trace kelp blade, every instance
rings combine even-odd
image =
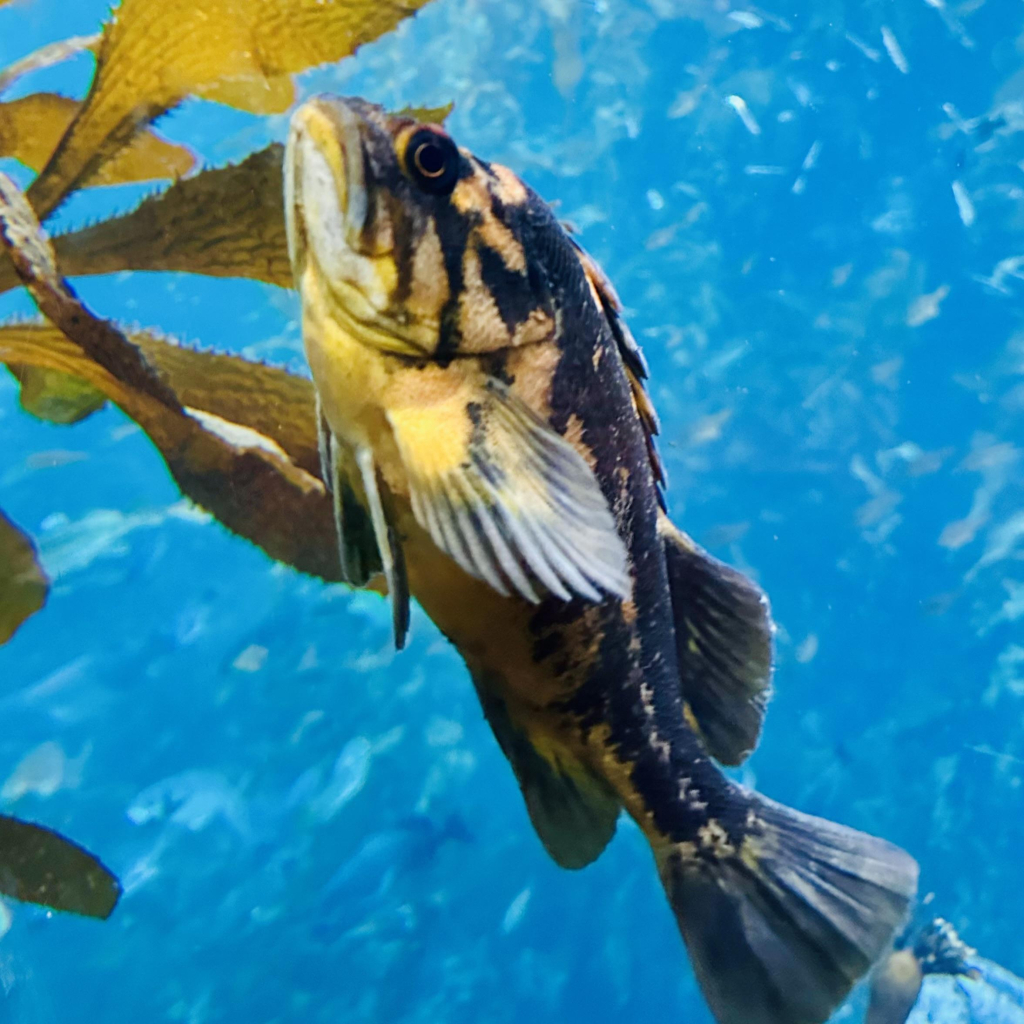
[[[331,504],[320,479],[273,451],[272,445],[240,444],[207,428],[187,412],[177,412],[126,385],[81,352],[80,348],[62,336],[58,341],[12,337],[8,328],[0,329],[0,362],[43,366],[80,377],[96,387],[142,427],[159,450],[182,493],[210,512],[232,531],[257,544],[273,558],[328,581],[338,581],[340,574]],[[316,445],[315,431],[304,446],[307,461],[312,461]],[[271,419],[272,403],[249,420]],[[243,390],[235,399],[242,405],[248,395]],[[220,417],[216,409],[200,410]],[[215,400],[204,403],[221,409]],[[192,353],[201,360],[205,353]]]
[[[311,381],[284,370],[252,362],[235,355],[187,348],[152,332],[137,330],[125,333],[126,340],[136,347],[181,401],[183,407],[213,415],[264,436],[285,453],[293,464],[318,478],[320,470],[314,411],[314,395]],[[17,368],[17,358],[29,360],[32,367],[62,366],[58,379],[66,381],[69,399],[81,387],[106,399],[106,393],[82,379],[102,377],[81,358],[81,351],[50,323],[16,323],[0,325],[0,361]]]
[[[251,102],[252,93],[242,83],[261,83],[269,95],[280,88],[279,77],[339,59],[391,29],[429,1],[416,0],[382,3],[376,0],[208,0],[124,0],[104,29],[92,85],[82,108],[47,165],[30,189],[28,198],[43,221],[68,193],[79,187],[130,140],[135,132],[192,94],[221,87],[219,99],[241,90]]]
[[[282,146],[274,144],[235,165],[203,171],[143,200],[136,210],[55,238],[53,242],[61,272],[68,277],[131,270],[192,272],[212,276],[256,279],[286,288],[293,284],[283,215]],[[0,260],[0,293],[21,284],[9,262]]]
[[[49,588],[49,581],[38,560],[32,541],[0,510],[0,644],[7,643],[27,618],[42,608],[46,600]]]
[[[97,858],[76,844],[50,829],[0,814],[0,894],[59,910],[105,919],[110,916],[121,894],[120,881]]]
[[[217,102],[252,113],[266,115],[285,113],[295,100],[295,87],[290,75],[271,75],[261,79],[242,78],[226,80],[197,88],[194,93],[197,97]]]
[[[62,344],[34,344],[7,331],[0,346],[0,359],[7,364],[41,366],[78,376],[107,395],[144,429],[159,450],[182,492],[218,518],[226,527],[260,545],[273,558],[329,580],[339,579],[339,565],[331,505],[321,480],[292,463],[282,448],[251,429],[241,435],[214,410],[210,410],[225,429],[208,429],[212,423],[189,414],[174,389],[116,326],[92,315],[55,271],[52,250],[14,184],[0,174],[0,235],[21,277],[42,312],[69,338]]]
[[[36,93],[0,104],[0,157],[13,157],[32,170],[40,171],[46,164],[81,106],[77,100],[51,93]],[[186,146],[170,142],[151,130],[141,132],[123,149],[88,178],[81,182],[82,186],[110,185],[181,177],[190,171],[195,163],[195,156]]]

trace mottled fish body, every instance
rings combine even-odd
[[[886,947],[913,897],[917,867],[909,856],[884,841],[791,810],[729,782],[714,763],[739,764],[756,745],[769,692],[772,630],[767,601],[753,582],[711,558],[668,520],[661,497],[662,471],[653,445],[658,423],[643,385],[647,370],[608,280],[558,223],[548,206],[508,170],[460,151],[440,128],[387,114],[363,101],[318,97],[295,112],[286,159],[286,206],[292,262],[303,304],[303,335],[321,407],[325,477],[333,486],[344,572],[357,585],[384,571],[401,644],[410,592],[464,656],[487,717],[518,778],[532,822],[549,853],[564,867],[583,867],[602,852],[624,807],[646,834],[705,996],[722,1024],[812,1024],[823,1021]]]

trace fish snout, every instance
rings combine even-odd
[[[368,208],[363,152],[363,118],[340,97],[317,96],[302,104],[292,115],[284,163],[285,214],[290,258],[296,275],[309,249],[328,275],[344,276],[352,258],[360,249]]]

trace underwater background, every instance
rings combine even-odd
[[[447,125],[459,144],[514,168],[566,217],[615,283],[650,363],[673,519],[716,555],[753,574],[768,591],[779,627],[774,695],[760,747],[737,777],[779,801],[888,837],[921,860],[921,892],[983,955],[1024,974],[1024,792],[1024,325],[1024,6],[1009,0],[790,1],[757,7],[712,0],[437,0],[344,63],[301,76],[302,91],[355,93],[394,108],[456,103]],[[407,651],[393,652],[388,607],[378,596],[326,585],[275,563],[183,500],[145,434],[114,408],[67,428],[22,413],[13,377],[0,379],[0,506],[35,538],[54,586],[46,608],[0,650],[0,809],[59,829],[94,851],[121,877],[126,893],[110,921],[96,922],[0,902],[0,1018],[11,1020],[514,1022],[709,1021],[643,839],[628,819],[601,860],[579,873],[558,870],[543,851],[458,656],[418,611]],[[76,280],[76,289],[99,314],[304,372],[295,295],[251,282],[136,273]],[[191,100],[157,126],[216,166],[285,136],[287,123]],[[36,0],[0,10],[0,67],[47,41],[97,30],[107,3]],[[117,187],[78,192],[48,225],[52,232],[131,205],[150,188]],[[85,56],[14,87],[84,93],[93,63]],[[0,296],[0,318],[35,313],[23,291]],[[862,993],[835,1019],[861,1020]],[[24,185],[26,170],[0,161]]]

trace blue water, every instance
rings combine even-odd
[[[1024,143],[1024,8],[1010,0],[871,2],[795,0],[731,9],[725,0],[435,0],[413,21],[341,65],[302,76],[301,90],[358,93],[393,107],[456,103],[448,126],[461,144],[513,167],[570,219],[616,285],[651,364],[674,519],[717,555],[754,574],[769,592],[779,625],[776,688],[761,746],[739,776],[778,800],[892,838],[920,858],[923,894],[986,957],[1024,974],[1020,856],[1024,843],[1024,430]],[[0,653],[0,775],[5,811],[59,828],[101,855],[127,885],[114,917],[100,924],[8,902],[0,914],[0,1000],[10,1021],[495,1022],[708,1021],[642,837],[628,821],[601,860],[578,874],[557,870],[543,852],[458,657],[418,612],[407,651],[394,654],[384,603],[283,569],[183,503],[147,439],[114,409],[67,429],[22,414],[13,380],[0,376],[0,506],[36,538],[55,585],[47,606]],[[100,314],[299,369],[302,357],[293,296],[255,283],[138,274],[76,281],[80,294]],[[284,136],[287,123],[191,102],[158,126],[217,165]],[[0,10],[0,66],[47,41],[97,27],[105,0],[36,0]],[[123,187],[80,194],[56,218],[64,226],[129,207],[143,190]],[[91,69],[82,59],[19,84],[12,96],[43,87],[83,92]],[[0,317],[32,312],[27,298],[0,296]]]

